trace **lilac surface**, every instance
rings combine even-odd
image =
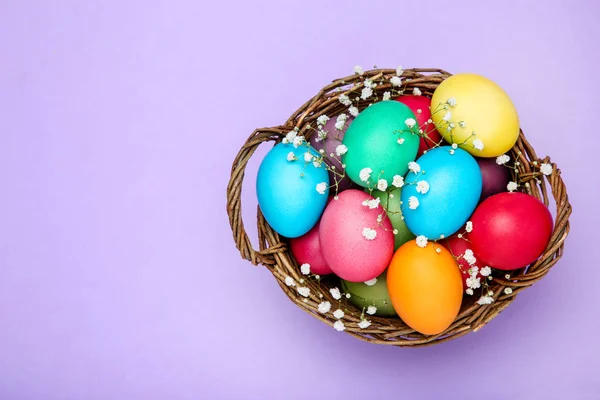
[[[375,2],[352,6],[345,2],[301,1],[208,2],[198,1],[5,1],[0,2],[0,181],[0,399],[386,399],[481,398],[492,399],[599,399],[599,359],[598,224],[597,133],[589,120],[597,115],[598,78],[594,74],[600,37],[597,1],[447,1]],[[405,66],[440,66],[451,72],[475,72],[488,76],[507,90],[520,114],[522,127],[540,155],[550,154],[562,169],[574,208],[572,230],[564,257],[545,279],[528,290],[483,330],[440,346],[420,349],[399,349],[362,343],[317,321],[290,303],[265,268],[242,261],[235,249],[225,211],[225,190],[233,157],[254,128],[281,124],[296,108],[332,79],[348,74],[355,64],[394,67],[400,62]],[[258,163],[252,160],[243,198],[247,229],[254,231],[255,192],[253,179]]]

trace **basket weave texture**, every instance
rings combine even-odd
[[[227,211],[236,246],[242,257],[255,265],[261,264],[268,268],[283,291],[297,306],[328,325],[332,326],[336,320],[331,313],[321,314],[317,309],[319,302],[326,301],[336,304],[341,301],[341,307],[346,311],[344,319],[345,332],[359,339],[373,343],[397,346],[426,346],[450,340],[480,329],[506,308],[520,292],[543,278],[562,256],[564,249],[564,242],[569,232],[569,217],[572,210],[559,169],[548,157],[539,158],[521,130],[517,143],[510,152],[511,160],[520,162],[512,173],[521,190],[540,199],[549,207],[552,198],[556,208],[553,233],[545,251],[537,261],[525,268],[511,272],[509,281],[503,275],[494,277],[490,284],[494,299],[493,304],[481,306],[474,302],[473,296],[465,298],[460,313],[448,329],[437,335],[429,336],[416,332],[398,318],[368,317],[372,324],[366,329],[361,329],[358,325],[362,311],[345,299],[335,301],[328,289],[340,286],[336,278],[307,279],[304,285],[310,288],[310,296],[306,298],[298,294],[296,287],[289,287],[283,282],[288,275],[298,282],[303,277],[298,264],[289,249],[286,239],[279,236],[268,224],[258,208],[257,219],[259,250],[254,249],[243,225],[241,207],[241,194],[246,165],[259,145],[266,142],[279,143],[287,133],[295,128],[299,129],[298,134],[309,138],[319,116],[325,114],[334,116],[348,109],[337,100],[341,94],[347,94],[353,98],[360,94],[365,77],[379,83],[373,92],[381,98],[384,92],[391,89],[390,78],[397,74],[395,69],[375,69],[364,72],[363,76],[355,75],[338,79],[326,86],[294,112],[283,125],[255,130],[243,145],[233,163],[227,191]],[[403,71],[403,90],[410,94],[414,88],[419,88],[423,95],[430,97],[438,85],[452,74],[440,69],[426,69],[416,68]],[[550,176],[543,175],[538,168],[541,163],[552,164],[553,172]],[[358,105],[359,110],[364,109],[370,101],[361,101]],[[504,288],[511,288],[513,293],[505,294]]]

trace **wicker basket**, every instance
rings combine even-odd
[[[549,206],[550,196],[554,199],[556,209],[554,230],[546,250],[536,262],[525,268],[512,272],[509,280],[496,276],[490,284],[495,302],[489,305],[480,306],[470,298],[464,300],[460,313],[450,327],[439,335],[427,336],[414,331],[398,318],[370,317],[371,325],[366,329],[358,328],[362,311],[343,298],[345,332],[365,341],[378,344],[415,347],[441,343],[480,329],[507,307],[521,291],[543,278],[563,255],[564,243],[569,231],[569,218],[571,210],[566,188],[557,166],[547,157],[540,159],[521,131],[517,142],[511,151],[511,159],[519,161],[518,174],[513,170],[513,178],[518,180],[520,187]],[[335,115],[347,110],[337,99],[343,93],[355,96],[363,87],[362,82],[365,77],[380,83],[373,92],[380,96],[391,87],[390,78],[396,74],[396,69],[375,69],[370,71],[365,71],[363,76],[354,75],[336,80],[322,89],[292,114],[283,125],[255,130],[242,147],[234,161],[227,190],[227,210],[236,245],[242,257],[255,265],[262,264],[270,270],[281,288],[291,300],[302,309],[330,326],[336,321],[332,314],[323,315],[317,311],[318,304],[325,299],[336,305],[328,289],[340,284],[336,277],[324,277],[319,281],[309,280],[304,284],[312,290],[309,298],[301,297],[294,288],[285,285],[284,280],[289,275],[297,281],[302,277],[298,264],[289,250],[286,239],[279,236],[266,222],[259,209],[257,213],[259,250],[253,249],[242,220],[241,206],[241,193],[246,165],[258,146],[265,142],[280,142],[287,132],[299,128],[299,134],[309,137],[311,133],[310,125],[315,126],[317,117],[322,114]],[[439,69],[410,69],[403,72],[403,89],[411,91],[416,87],[425,95],[430,97],[438,85],[451,74]],[[540,163],[551,163],[554,172],[547,177],[539,172]],[[359,111],[368,105],[366,101],[358,104]],[[512,294],[505,294],[504,289],[508,287],[512,289]]]

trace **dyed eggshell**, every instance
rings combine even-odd
[[[442,241],[441,243],[455,258],[462,276],[463,290],[468,288],[466,281],[470,276],[469,269],[476,266],[479,270],[483,267],[478,259],[474,264],[470,265],[464,258],[464,254],[467,249],[473,250],[471,244],[467,239],[469,238],[463,233],[461,239],[456,234]],[[478,272],[476,276],[482,279],[486,279]],[[477,259],[476,255],[473,256]]]
[[[365,309],[370,306],[375,306],[377,309],[374,315],[385,317],[396,316],[396,313],[392,305],[387,288],[386,271],[378,277],[374,285],[370,286],[362,282],[351,282],[343,280],[341,281],[343,292],[352,294],[349,301],[360,309]]]
[[[422,155],[424,151],[429,150],[437,144],[441,142],[442,138],[432,121],[430,124],[429,120],[431,119],[431,113],[430,109],[431,99],[425,96],[417,96],[404,95],[395,99],[400,102],[401,102],[409,107],[416,117],[417,123],[425,136],[421,136],[417,156]]]
[[[331,166],[335,166],[336,170],[341,173],[343,172],[342,163],[341,165],[340,157],[336,155],[336,147],[340,145],[347,129],[354,118],[349,115],[342,130],[339,130],[335,127],[337,116],[334,116],[329,119],[323,127],[323,131],[327,132],[327,137],[322,140],[317,140],[318,136],[316,131],[311,137],[310,144],[318,151],[322,149],[326,152],[325,162]],[[332,189],[335,187],[335,183],[338,182],[338,192],[357,186],[347,176],[341,177],[328,170],[330,182]],[[334,153],[334,157],[329,156]]]
[[[456,74],[445,79],[434,91],[431,102],[432,118],[440,134],[450,143],[456,143],[474,156],[485,157],[495,157],[505,153],[513,147],[519,137],[519,119],[515,106],[505,91],[499,86],[488,78],[475,74]],[[482,141],[484,145],[482,150],[475,149],[473,145],[474,138]],[[447,104],[451,98],[456,102],[454,106]],[[449,132],[450,123],[455,125]],[[450,115],[444,119],[449,111]]]
[[[481,175],[478,165],[473,157],[465,151],[459,148],[455,149],[453,155],[451,146],[443,146],[429,151],[417,160],[420,167],[420,173],[408,172],[402,192],[402,211],[405,223],[413,234],[426,236],[429,240],[436,240],[443,237],[448,237],[458,231],[470,217],[480,198],[482,183]],[[418,193],[417,188],[418,181],[426,181],[429,185],[429,190],[425,193]],[[413,195],[419,203],[416,209],[410,209],[410,199]]]
[[[537,260],[546,249],[553,230],[553,222],[551,213],[541,201],[530,195],[518,192],[507,192],[492,196],[482,202],[477,208],[471,218],[473,225],[473,230],[469,235],[475,253],[480,262],[493,268],[504,270],[512,270],[524,267]]]
[[[495,158],[475,158],[479,166],[482,177],[482,190],[480,200],[480,202],[491,196],[505,191],[507,190],[507,186],[511,178],[509,168],[503,165],[497,165]]]
[[[393,188],[393,190],[384,191],[374,190],[372,192],[372,196],[380,199],[380,203],[384,209],[385,209],[394,229],[395,229],[399,232],[394,237],[395,244],[394,245],[394,250],[398,249],[403,244],[410,240],[414,239],[415,237],[405,224],[400,205],[401,199],[401,188]]]
[[[386,268],[393,254],[394,242],[391,222],[380,205],[373,209],[362,205],[363,201],[374,198],[361,190],[349,189],[339,194],[338,199],[330,202],[327,206],[320,221],[319,235],[322,252],[326,262],[334,273],[341,278],[353,282],[364,282],[379,276]],[[365,228],[375,229],[376,237],[370,241],[362,235]],[[381,223],[376,222],[379,215],[383,215]]]
[[[294,257],[300,265],[306,263],[310,265],[311,274],[326,275],[332,273],[321,252],[319,237],[319,230],[320,222],[307,233],[299,238],[290,239],[290,249]]]
[[[324,194],[318,193],[316,189],[317,184],[324,182],[329,186],[329,179],[326,168],[322,165],[318,167],[304,161],[304,153],[309,152],[314,156],[318,156],[318,152],[310,146],[304,145],[297,148],[290,144],[281,143],[274,146],[267,154],[260,164],[257,177],[256,188],[259,206],[266,220],[273,229],[282,236],[290,238],[302,236],[315,226],[325,207],[329,190],[325,190]],[[293,161],[287,161],[288,152],[293,152],[298,159]]]
[[[404,104],[394,101],[383,101],[369,106],[360,113],[350,125],[343,139],[343,143],[348,149],[347,153],[342,156],[342,160],[346,167],[346,173],[352,181],[363,187],[375,187],[379,179],[385,179],[390,186],[395,175],[405,175],[409,161],[413,161],[416,157],[420,138],[417,132],[416,125],[411,132],[405,122],[408,118],[417,119],[412,111]],[[372,171],[369,181],[365,182],[360,179],[360,171],[369,167]],[[404,139],[403,145],[397,142],[400,138]]]
[[[402,320],[413,329],[425,335],[433,335],[441,333],[451,325],[458,315],[462,301],[463,287],[461,274],[453,257],[445,248],[436,243],[429,242],[425,248],[418,247],[415,240],[406,243],[395,252],[387,272],[387,279],[388,291],[394,308]],[[439,254],[435,249],[440,249]]]

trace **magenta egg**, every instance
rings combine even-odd
[[[493,195],[507,191],[507,185],[510,180],[510,172],[509,168],[503,165],[498,165],[496,162],[496,158],[475,158],[478,164],[482,175],[482,190],[480,200],[480,202]]]
[[[394,238],[392,225],[381,205],[377,204],[375,198],[360,190],[350,189],[340,193],[337,199],[330,202],[323,213],[320,223],[319,232],[321,250],[327,264],[336,275],[345,280],[353,282],[364,282],[377,277],[386,269],[393,255],[394,249]]]
[[[320,275],[324,275],[332,273],[332,271],[327,264],[322,254],[319,237],[319,230],[320,222],[306,234],[297,238],[290,239],[290,249],[296,260],[300,264],[309,264],[311,273]]]

